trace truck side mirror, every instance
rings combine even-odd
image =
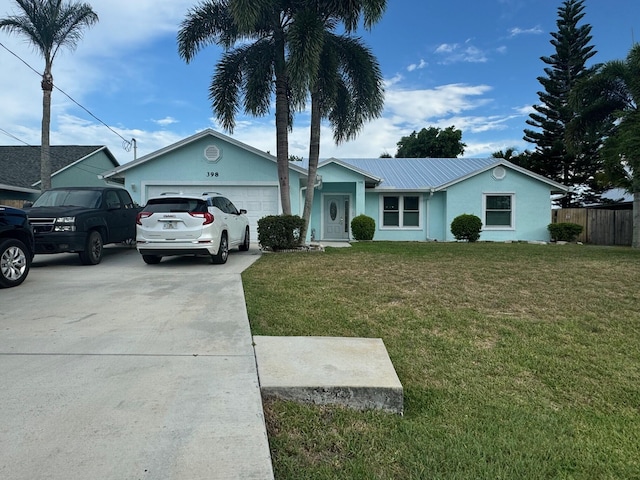
[[[29,208],[33,206],[33,202],[31,201],[25,201],[23,204],[22,208]]]

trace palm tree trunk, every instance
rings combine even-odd
[[[43,110],[41,134],[41,163],[40,167],[41,177],[41,191],[51,188],[51,173],[50,150],[50,130],[51,108],[51,100],[53,85],[53,79],[50,70],[49,62],[48,62],[44,72],[41,84],[43,92]]]
[[[314,189],[316,181],[320,147],[320,138],[321,118],[318,94],[316,91],[311,94],[311,115],[310,138],[308,177],[303,214],[304,223],[301,231],[300,240],[300,244],[305,243],[309,225],[314,196]]]
[[[640,248],[640,189],[636,188],[633,194],[633,222],[632,245],[633,248]]]
[[[276,148],[277,166],[279,181],[282,212],[285,215],[291,215],[290,189],[289,182],[289,166],[288,143],[289,116],[288,85],[286,74],[284,38],[277,41],[279,51],[277,54],[275,70],[276,120],[276,136],[277,141]]]

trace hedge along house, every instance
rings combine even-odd
[[[332,159],[319,163],[307,241],[347,241],[352,239],[350,224],[352,218],[363,213],[376,221],[375,240],[422,241],[451,241],[450,224],[455,217],[464,213],[478,215],[484,224],[481,240],[501,241],[514,240],[549,240],[547,226],[551,221],[551,194],[566,193],[566,187],[501,159],[456,158],[452,159]],[[216,191],[228,197],[236,206],[248,210],[252,239],[257,239],[257,221],[264,216],[281,213],[277,165],[275,157],[212,130],[207,129],[181,141],[102,174],[105,179],[125,185],[137,203],[144,204],[148,198],[166,192],[202,193],[208,191]],[[293,214],[302,215],[307,184],[307,171],[304,165],[290,162],[290,197]]]
[[[281,214],[280,195],[277,168],[277,161],[275,157],[213,130],[206,129],[190,137],[102,174],[105,179],[122,185],[131,193],[133,200],[144,206],[148,198],[167,192],[198,194],[206,192],[217,192],[229,198],[238,209],[247,209],[251,230],[251,238],[257,241],[257,221],[263,216]],[[294,214],[301,212],[303,207],[300,203],[300,185],[306,184],[306,170],[291,163],[289,173],[291,207]]]

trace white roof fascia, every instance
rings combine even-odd
[[[356,167],[340,160],[334,157],[331,158],[326,160],[319,163],[318,168],[329,164],[334,163],[346,169],[350,170],[354,172],[362,175],[379,184],[384,180],[378,177],[373,176],[371,173]]]
[[[560,192],[567,192],[570,188],[561,184],[507,161],[503,159],[497,159],[497,161],[487,166],[463,176],[459,178],[439,186],[435,188],[435,191],[441,191],[445,190],[451,186],[461,182],[499,166],[503,166],[516,171],[537,180],[547,184]]]

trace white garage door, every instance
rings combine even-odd
[[[146,191],[147,193],[146,198],[159,195],[166,192],[177,192],[200,195],[205,192],[217,192],[230,199],[237,208],[247,210],[247,215],[250,225],[252,242],[257,242],[257,223],[260,218],[269,215],[277,215],[279,202],[278,189],[276,186],[221,186],[199,185],[147,185]]]

